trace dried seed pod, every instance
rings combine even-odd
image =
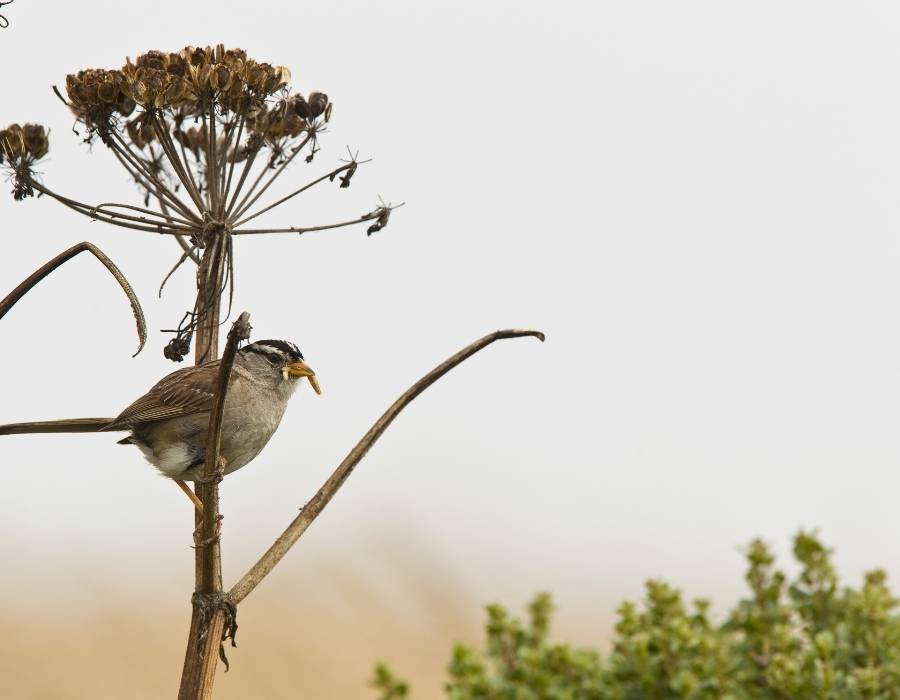
[[[189,354],[191,340],[190,335],[184,336],[180,334],[169,341],[164,348],[164,358],[178,362],[183,361],[184,357]]]
[[[42,125],[30,123],[26,123],[22,130],[22,135],[25,149],[31,156],[35,160],[42,158],[49,151],[49,143],[47,133]]]
[[[339,179],[341,183],[339,188],[349,188],[351,180],[356,171],[358,167],[358,163],[354,160],[350,164],[344,175],[342,175]]]
[[[109,104],[113,104],[118,101],[119,93],[119,85],[109,80],[104,80],[98,84],[98,90],[97,88],[98,98],[103,102]]]
[[[156,50],[152,50],[138,56],[135,61],[135,65],[140,68],[146,68],[158,70],[164,70],[167,62],[167,55],[160,51]]]
[[[313,92],[309,94],[308,101],[310,114],[310,118],[315,119],[324,113],[328,104],[328,98],[326,94],[319,92]]]
[[[294,111],[298,117],[305,120],[309,117],[310,113],[309,105],[301,94],[296,94],[291,99],[291,104]]]
[[[186,46],[180,53],[188,63],[192,66],[198,67],[203,65],[209,63],[211,58],[209,48]]]
[[[262,91],[265,85],[267,76],[267,64],[255,64],[248,66],[244,77],[245,81],[250,88],[258,91]]]
[[[167,61],[166,70],[169,74],[184,77],[188,75],[188,62],[180,54],[174,53],[169,53]]]
[[[3,141],[3,149],[9,157],[18,157],[25,154],[25,143],[22,127],[15,122],[0,133],[0,137]]]
[[[291,78],[290,70],[284,66],[279,66],[275,68],[276,88],[277,89],[284,87],[290,82]]]
[[[210,77],[213,71],[213,65],[206,63],[196,68],[194,72],[194,85],[198,92],[205,92],[210,86]]]
[[[227,49],[224,53],[223,61],[230,65],[239,63],[243,63],[247,61],[247,55],[245,50],[241,49]]]
[[[231,85],[232,79],[232,72],[226,65],[219,63],[212,71],[210,77],[210,84],[216,91],[227,91]]]
[[[82,85],[86,104],[90,106],[96,106],[100,103],[99,94],[99,87],[101,82],[97,80],[93,80]]]
[[[147,118],[146,112],[131,120],[126,125],[127,132],[132,142],[137,148],[142,149],[149,143],[157,138],[152,125]]]
[[[266,67],[266,78],[262,90],[267,94],[272,94],[286,85],[290,80],[290,72],[285,66],[273,67],[265,63]]]
[[[306,130],[306,122],[293,113],[288,113],[282,121],[284,127],[284,132],[291,137],[295,137],[302,133]]]
[[[367,230],[367,237],[387,226],[390,216],[392,210],[388,207],[382,207],[377,211],[379,212],[376,220]]]
[[[175,75],[171,76],[165,89],[165,102],[170,105],[176,105],[185,101],[191,94],[190,88],[187,81]]]

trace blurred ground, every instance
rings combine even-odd
[[[305,572],[290,563],[261,585],[240,608],[238,648],[227,649],[232,669],[217,680],[217,699],[256,698],[374,698],[367,685],[375,660],[387,660],[400,676],[412,682],[414,698],[439,698],[453,642],[481,643],[482,603],[460,580],[424,553],[389,546],[361,552],[338,565],[323,555],[304,562]],[[6,585],[0,592],[0,675],[4,698],[102,700],[106,698],[153,699],[176,695],[189,617],[188,592],[150,582],[143,586],[126,578],[104,575],[103,569],[67,572],[72,584],[61,588],[58,581],[34,582],[33,572],[22,571],[20,579],[31,581],[26,587]],[[609,627],[568,606],[554,636],[593,644],[606,638]],[[518,613],[526,601],[509,600]],[[599,606],[611,613],[614,601]]]

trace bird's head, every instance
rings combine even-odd
[[[283,381],[292,382],[299,378],[306,377],[317,394],[322,393],[314,372],[305,362],[302,354],[296,345],[290,342],[281,340],[260,340],[241,348],[239,352],[246,361],[253,363],[265,363],[269,370],[281,375]]]

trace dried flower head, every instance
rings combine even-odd
[[[2,159],[14,174],[16,200],[37,192],[50,196],[81,215],[122,227],[174,236],[182,250],[173,271],[187,260],[208,262],[199,272],[214,276],[221,290],[231,285],[232,237],[238,235],[291,232],[304,233],[370,222],[369,234],[385,227],[392,207],[386,204],[360,217],[327,225],[252,228],[251,222],[321,183],[339,181],[341,188],[347,189],[361,162],[353,155],[330,171],[270,202],[257,204],[292,162],[312,162],[331,118],[333,107],[326,92],[292,93],[288,86],[291,76],[287,68],[251,58],[244,50],[220,46],[188,46],[173,52],[150,50],[126,61],[119,69],[86,69],[66,76],[66,98],[56,91],[74,115],[89,144],[97,137],[142,191],[144,207],[112,203],[92,205],[58,195],[34,178],[30,165],[48,152],[46,134],[39,125],[13,126],[4,131]],[[169,349],[172,356],[181,355],[196,324],[219,302],[199,302],[179,332],[180,344]]]
[[[66,91],[70,102],[69,106],[78,121],[86,126],[90,138],[96,133],[105,139],[111,124],[118,116],[127,117],[135,110],[135,102],[123,92],[124,79],[120,70],[87,69],[66,76]]]
[[[23,127],[15,123],[0,131],[0,164],[6,165],[9,169],[14,183],[12,192],[15,200],[20,200],[35,194],[29,183],[31,177],[33,165],[47,154],[49,147],[48,131],[41,125],[27,122]]]

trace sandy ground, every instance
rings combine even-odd
[[[446,607],[432,616],[398,618],[387,606],[380,606],[363,591],[345,591],[331,600],[295,600],[286,589],[279,603],[269,598],[260,605],[248,604],[240,613],[239,647],[229,650],[231,671],[219,674],[217,698],[353,698],[374,697],[365,687],[374,659],[391,659],[415,685],[419,697],[438,697],[444,663],[452,640],[478,634]],[[4,610],[0,626],[0,672],[4,687],[0,695],[5,698],[174,698],[182,656],[188,610],[155,604],[133,612],[122,598],[104,605],[52,611],[54,615],[35,616],[26,611]],[[354,595],[352,601],[343,597],[344,592]]]
[[[398,674],[412,683],[415,698],[440,698],[453,642],[462,641],[481,646],[484,602],[422,553],[409,555],[392,570],[404,572],[400,578],[379,575],[376,567],[358,563],[349,565],[321,562],[313,566],[288,568],[264,583],[240,608],[238,648],[228,650],[232,670],[218,673],[217,699],[249,698],[375,698],[368,684],[376,660],[387,660]],[[3,577],[0,592],[0,698],[55,699],[170,698],[176,695],[189,617],[188,594],[170,590],[123,577],[100,576],[103,585],[80,587],[74,592],[41,585],[30,570],[20,569],[18,575]],[[555,636],[582,641],[598,636],[597,620],[570,609]],[[70,570],[71,580],[83,582],[89,575]],[[510,601],[518,613],[522,601]],[[611,612],[615,604],[602,606]]]

